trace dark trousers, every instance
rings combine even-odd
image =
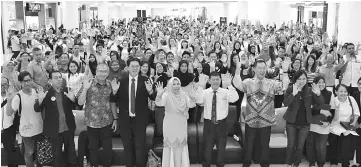
[[[270,158],[269,151],[270,150],[269,146],[271,131],[271,126],[260,128],[253,128],[251,127],[247,124],[245,124],[245,136],[244,152],[243,167],[248,167],[252,164],[254,144],[260,145],[260,150],[261,158],[260,163],[261,167],[269,167],[270,163],[269,162],[269,156]],[[259,139],[260,143],[255,143],[256,138]]]
[[[58,134],[58,135],[51,138],[52,145],[54,157],[53,166],[56,167],[62,167],[60,166],[68,167],[72,167],[77,166],[77,159],[75,148],[74,136],[74,132],[69,130],[64,132]],[[63,146],[64,144],[64,150],[66,154],[67,157],[66,162],[63,156],[63,149],[62,151]]]
[[[12,54],[11,60],[13,60],[17,58],[20,53],[20,51],[13,51],[13,56]]]
[[[300,163],[302,159],[304,145],[308,135],[310,128],[310,126],[298,126],[287,123],[286,127],[287,137],[287,142],[286,159],[286,163],[287,165],[291,165],[298,166]]]
[[[359,164],[361,164],[361,130],[360,128],[355,131],[360,135],[358,136],[354,136],[355,145],[356,157],[356,162]]]
[[[89,142],[88,148],[89,148],[90,159],[90,163],[92,167],[98,167],[99,163],[98,156],[99,158],[99,142],[103,143],[102,144],[104,157],[106,158],[104,161],[104,167],[109,167],[111,166],[112,156],[112,135],[111,124],[107,126],[102,128],[95,128],[87,127]]]
[[[7,161],[8,167],[16,167],[19,165],[15,165],[18,163],[16,159],[18,157],[19,157],[15,147],[16,135],[16,131],[14,126],[13,125],[8,128],[3,130],[3,131],[1,135],[1,141],[3,144],[4,149],[7,155]]]
[[[315,166],[317,161],[317,166],[319,167],[323,167],[325,163],[326,159],[326,150],[327,144],[328,134],[321,134],[313,132],[310,132],[307,139],[307,148],[306,146],[307,155],[310,166]]]
[[[329,140],[330,148],[331,150],[329,151],[331,155],[330,156],[332,166],[334,164],[338,164],[340,160],[342,164],[342,167],[347,167],[351,164],[349,162],[352,158],[353,160],[353,153],[352,148],[354,147],[354,143],[353,140],[354,136],[351,134],[345,136],[342,134],[339,136],[333,134],[329,134]]]
[[[281,95],[275,95],[274,106],[276,108],[281,108],[282,106],[283,101],[284,99],[284,95],[283,94]]]
[[[226,119],[220,120],[219,119],[218,124],[214,124],[212,121],[205,119],[204,121],[204,125],[203,130],[204,130],[203,134],[204,144],[204,158],[203,167],[210,167],[210,166],[212,162],[212,154],[214,145],[216,145],[217,150],[217,154],[216,163],[217,167],[222,167],[225,165],[224,158],[225,153],[225,149],[227,142],[228,132],[228,128],[226,123]]]
[[[128,118],[130,119],[129,126],[124,127],[120,127],[120,132],[122,141],[124,145],[124,150],[126,158],[126,167],[134,167],[134,165],[137,167],[144,167],[146,166],[147,156],[146,135],[146,126],[137,126],[136,121],[137,118]]]

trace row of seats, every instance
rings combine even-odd
[[[230,104],[228,117],[226,119],[229,130],[225,156],[225,162],[228,164],[242,163],[242,155],[243,137],[245,133],[243,118],[241,115],[241,121],[238,120],[237,113],[237,107]],[[270,153],[271,158],[270,159],[272,164],[283,164],[286,153],[287,141],[287,137],[285,131],[286,123],[283,117],[285,110],[283,109],[276,109],[277,119],[277,125],[273,126],[270,143],[271,152]],[[164,108],[157,107],[155,113],[155,122],[148,125],[146,132],[147,149],[153,149],[156,154],[160,157],[162,157],[163,143],[163,128]],[[202,163],[203,159],[203,145],[204,141],[203,132],[203,122],[188,123],[188,145],[190,160],[192,164]],[[77,128],[75,132],[75,143],[79,158],[79,162],[82,162],[82,157],[88,152],[81,149],[87,149],[86,134],[86,127],[84,124],[84,111],[80,110],[74,110],[73,112],[75,116],[76,124]],[[124,147],[119,132],[115,132],[113,135],[113,164],[118,165],[125,165]],[[256,148],[260,145],[255,144],[254,159],[255,163],[259,162],[259,155],[261,150]],[[2,165],[6,165],[6,158],[2,149]],[[214,147],[213,158],[211,159],[216,160],[216,147]],[[196,112],[200,113],[204,109],[201,107],[197,107]],[[242,110],[246,109],[244,100],[241,106]],[[100,153],[100,163],[103,154]]]

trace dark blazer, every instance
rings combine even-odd
[[[137,126],[144,128],[148,125],[149,110],[148,109],[148,97],[153,100],[155,100],[156,94],[154,90],[152,95],[149,95],[149,94],[146,88],[145,83],[148,79],[149,78],[139,75],[138,76],[137,87],[136,91],[135,108],[136,122]],[[111,95],[111,102],[116,102],[120,106],[119,109],[119,125],[120,131],[127,129],[129,129],[130,120],[129,115],[129,80],[130,78],[128,74],[126,77],[122,78],[119,82],[120,85],[118,90],[116,94],[115,95]]]
[[[223,65],[217,61],[215,64],[216,71],[223,74],[227,73],[228,68],[227,67],[223,67]],[[203,72],[204,74],[209,76],[210,74],[210,67],[209,63],[205,63],[204,65],[203,63]]]
[[[353,92],[352,96],[352,98],[353,96],[356,101],[358,105],[359,109],[361,109],[361,103],[360,99],[361,93],[360,91],[355,91],[357,92]],[[361,123],[361,117],[359,117],[358,120],[359,123]]]
[[[45,97],[41,105],[42,111],[44,111],[45,115],[43,121],[43,133],[44,135],[49,137],[53,137],[59,133],[59,113],[57,103],[56,101],[52,101],[51,98],[56,96],[55,95],[55,91],[53,87],[51,87]],[[65,116],[67,126],[70,131],[75,131],[76,127],[75,120],[72,110],[74,103],[63,93],[68,91],[67,90],[67,89],[63,87],[60,92],[62,95],[63,109]]]
[[[296,120],[297,113],[300,105],[299,100],[301,96],[304,100],[304,103],[306,111],[306,115],[307,123],[311,125],[312,118],[312,114],[311,105],[317,104],[320,105],[324,104],[324,100],[322,96],[318,96],[311,91],[313,90],[306,85],[305,86],[302,91],[296,94],[296,96],[293,96],[292,91],[293,93],[293,86],[288,87],[284,96],[284,102],[283,102],[286,107],[288,107],[286,112],[283,117],[287,122],[294,123]]]

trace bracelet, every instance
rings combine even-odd
[[[116,120],[120,119],[118,118],[114,118],[113,121]]]

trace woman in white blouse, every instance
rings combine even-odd
[[[360,112],[357,104],[355,100],[352,96],[348,96],[347,86],[343,84],[339,84],[336,88],[336,92],[337,96],[335,99],[334,105],[336,106],[335,116],[331,124],[330,130],[331,132],[329,142],[331,150],[330,149],[331,157],[331,166],[337,166],[338,162],[338,156],[342,162],[342,167],[349,167],[349,160],[353,158],[352,150],[353,146],[353,136],[359,136],[354,130],[348,130],[344,128],[341,124],[341,122],[350,122],[351,126],[356,126],[357,120],[360,115]]]

